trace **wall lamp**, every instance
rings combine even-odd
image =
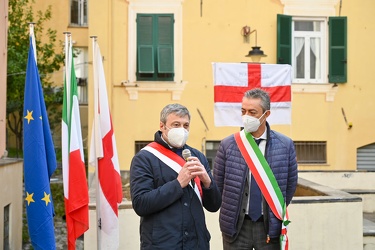
[[[248,35],[249,35],[255,32],[255,44],[246,56],[246,57],[250,57],[253,62],[260,62],[261,58],[266,56],[262,50],[259,49],[262,47],[258,46],[257,45],[257,30],[255,29],[251,31],[250,32],[250,27],[246,26],[242,29],[246,29],[245,28],[249,30]]]

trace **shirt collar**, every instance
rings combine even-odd
[[[255,138],[253,139],[258,139],[267,140],[267,128],[266,126],[264,133],[258,138],[253,137]]]

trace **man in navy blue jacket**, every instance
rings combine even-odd
[[[264,249],[279,250],[282,225],[282,216],[274,213],[269,204],[269,195],[266,200],[263,195],[265,190],[272,190],[271,184],[265,188],[264,181],[267,177],[256,174],[267,168],[261,167],[262,161],[267,163],[275,178],[269,178],[270,182],[274,181],[279,190],[272,189],[285,199],[282,201],[288,206],[296,190],[298,175],[296,156],[293,140],[275,131],[271,130],[266,120],[270,113],[270,97],[266,91],[259,89],[254,89],[245,92],[242,102],[242,116],[244,131],[229,136],[222,140],[214,161],[214,178],[222,194],[222,204],[219,217],[220,227],[222,233],[224,250],[253,249],[257,250]]]
[[[221,206],[221,194],[213,179],[206,157],[199,151],[185,144],[189,134],[190,120],[190,114],[187,108],[179,104],[169,104],[161,111],[160,120],[160,130],[155,133],[154,141],[137,153],[132,160],[130,171],[130,185],[133,209],[141,217],[140,228],[140,249],[160,249],[166,250],[191,249],[204,250],[209,249],[210,234],[207,229],[203,207],[210,212],[216,212]]]

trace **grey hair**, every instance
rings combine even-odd
[[[190,115],[189,110],[184,106],[180,104],[176,103],[174,104],[169,104],[163,108],[160,114],[160,122],[166,124],[167,119],[168,115],[173,114],[174,114],[180,117],[185,117],[187,114],[190,121]]]
[[[243,97],[249,99],[261,99],[261,106],[264,113],[266,110],[270,110],[270,98],[269,93],[259,88],[254,88],[256,89],[252,89],[245,92]]]

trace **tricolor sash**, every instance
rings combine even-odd
[[[247,133],[243,130],[233,135],[235,140],[245,161],[246,162],[266,201],[272,211],[278,219],[282,221],[282,226],[280,240],[280,245],[282,250],[287,250],[288,248],[287,226],[290,222],[288,216],[286,204],[283,196],[279,186],[273,173],[264,156],[257,145],[255,141],[250,133]]]
[[[159,144],[155,142],[151,142],[141,150],[146,150],[154,155],[160,160],[177,173],[179,173],[182,167],[186,162],[186,161],[179,156],[179,155]],[[195,177],[194,180],[195,184],[194,188],[190,181],[189,183],[190,187],[194,190],[201,203],[202,203],[202,190],[200,180],[198,177]]]

